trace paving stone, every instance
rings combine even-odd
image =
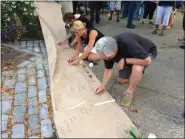
[[[46,71],[46,75],[49,76],[51,75],[49,75],[49,71],[50,70]]]
[[[30,106],[28,108],[28,115],[30,115],[37,114],[39,111],[40,110],[36,107]]]
[[[1,130],[4,131],[7,129],[8,119],[8,115],[2,115],[1,119],[2,117],[1,121],[2,120],[1,126]]]
[[[26,75],[25,74],[22,74],[18,75],[18,77],[17,81],[20,82],[18,81],[22,82],[26,81]]]
[[[19,74],[26,74],[26,69],[24,68],[20,68],[22,69],[18,69],[17,72]]]
[[[28,48],[26,49],[29,49],[33,47],[33,41],[31,41],[27,42],[27,44]]]
[[[42,103],[46,102],[47,100],[46,94],[46,90],[40,90],[39,93],[39,102]]]
[[[16,80],[14,79],[9,79],[7,77],[4,83],[4,87],[7,88],[14,88],[15,86],[15,84]]]
[[[48,87],[50,87],[50,77],[47,78],[48,83]]]
[[[35,61],[39,59],[38,57],[31,57],[30,59],[31,61]]]
[[[3,133],[1,137],[3,138],[1,139],[8,138],[8,133]]]
[[[12,97],[9,92],[6,92],[2,94],[2,100],[5,100],[12,99]]]
[[[37,98],[35,97],[31,98],[30,97],[28,105],[29,107],[32,106],[37,106],[38,102],[37,103]]]
[[[17,93],[25,93],[27,90],[26,86],[26,82],[16,82],[15,91]]]
[[[32,116],[29,116],[28,119],[28,128],[31,129],[31,132],[34,133],[38,132],[38,130],[37,126],[39,125],[38,120],[38,116],[36,115]]]
[[[12,101],[13,100],[5,100],[7,101],[2,101],[2,113],[9,113],[11,109]]]
[[[19,93],[21,94],[16,94],[14,102],[14,105],[24,105],[26,101],[26,94],[24,93]]]
[[[35,65],[39,64],[43,64],[45,62],[41,59],[37,60],[35,63],[37,64]]]
[[[16,66],[19,68],[23,67],[31,63],[30,61],[24,61]]]
[[[52,137],[53,135],[53,131],[51,123],[52,122],[48,119],[44,119],[46,120],[41,120],[41,136],[44,137]]]
[[[24,138],[25,136],[25,129],[24,124],[15,124],[17,125],[13,125],[12,129],[12,133],[11,138]]]
[[[40,119],[44,119],[48,118],[48,108],[47,104],[42,104],[41,108],[40,109],[40,114],[39,112]]]
[[[32,137],[28,137],[31,138],[40,138],[37,136],[30,136]]]
[[[43,78],[45,75],[43,70],[39,70],[37,73],[37,77],[39,78]]]
[[[41,78],[39,79],[38,80],[38,89],[46,89],[47,87],[46,82],[46,78]]]
[[[36,78],[33,76],[28,76],[28,84],[31,85],[36,85]]]
[[[29,98],[34,97],[36,97],[37,91],[36,86],[29,86],[28,91],[28,96]]]
[[[31,68],[35,67],[35,63],[33,62],[34,63],[29,63],[31,64],[27,65],[27,69],[30,68]]]
[[[39,40],[34,40],[34,45],[38,45],[39,44]]]
[[[21,48],[26,48],[27,47],[26,43],[21,43]]]
[[[15,106],[14,109],[14,113],[13,111],[14,115],[14,121],[17,122],[24,122],[26,110],[26,106]]]
[[[37,64],[37,70],[43,70],[44,69],[42,64]]]
[[[16,71],[12,70],[8,70],[10,71],[4,71],[2,72],[2,76],[15,76]]]
[[[27,74],[30,75],[35,75],[36,73],[36,72],[35,68],[28,68],[27,70]]]

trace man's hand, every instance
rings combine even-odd
[[[100,86],[96,89],[95,93],[98,94],[104,91],[105,87],[101,85],[102,86]]]
[[[125,62],[124,64],[124,58],[123,58],[121,59],[120,60],[117,65],[118,70],[122,70],[124,67]]]

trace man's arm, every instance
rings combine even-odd
[[[131,64],[136,65],[147,66],[151,64],[152,62],[152,60],[149,56],[143,60],[142,59],[132,58],[126,58],[126,64]]]
[[[109,69],[106,69],[105,67],[103,79],[100,87],[97,88],[96,91],[97,94],[101,92],[105,89],[105,87],[111,76],[113,71],[113,68]]]

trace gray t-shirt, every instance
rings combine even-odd
[[[148,57],[149,55],[149,53],[153,55],[153,57],[156,57],[157,55],[157,50],[156,46],[152,41],[137,34],[129,32],[125,32],[114,36],[112,37],[115,38],[117,42],[118,47],[118,51],[115,57],[110,60],[104,60],[105,66],[108,70],[109,69],[113,68],[114,62],[118,63],[120,59],[125,58],[131,58],[144,59]]]

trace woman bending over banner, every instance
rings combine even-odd
[[[74,65],[79,64],[80,61],[83,60],[88,60],[94,62],[100,60],[100,56],[98,55],[94,46],[97,41],[104,36],[99,30],[90,28],[86,28],[85,24],[78,20],[76,20],[75,22],[74,20],[73,27],[74,31],[77,38],[77,45],[76,50],[75,50],[73,55],[68,59],[68,62]],[[82,50],[84,51],[80,57],[79,54],[81,51]]]

